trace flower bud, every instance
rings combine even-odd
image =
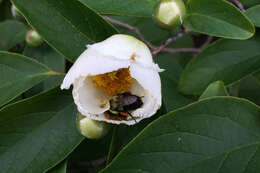
[[[23,17],[20,12],[13,3],[11,6],[11,12],[13,17],[15,18],[22,19]]]
[[[80,133],[84,136],[89,139],[98,139],[102,137],[107,133],[109,129],[109,125],[103,122],[94,120],[87,118],[79,113],[78,112],[77,119],[77,127]]]
[[[43,42],[43,40],[41,36],[36,32],[38,31],[33,30],[29,30],[26,35],[26,41],[29,46],[36,47],[40,46]]]
[[[182,25],[186,12],[185,5],[182,0],[160,0],[156,8],[155,15],[155,19],[158,24],[162,27],[166,29],[171,29],[178,26]]]

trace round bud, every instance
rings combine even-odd
[[[154,17],[155,17],[156,22],[162,27],[167,29],[171,29],[178,26],[182,25],[186,12],[185,5],[182,0],[160,0],[156,8]]]
[[[107,133],[109,129],[109,125],[101,121],[98,121],[87,118],[79,113],[78,112],[77,119],[77,127],[80,133],[84,136],[89,139],[98,139],[102,137]]]
[[[20,12],[16,7],[16,6],[12,4],[11,7],[11,12],[13,17],[18,19],[22,19],[23,17]]]
[[[41,36],[34,30],[29,30],[26,35],[26,41],[29,46],[35,47],[40,46],[43,42],[43,40]]]

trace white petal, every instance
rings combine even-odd
[[[73,97],[79,111],[82,112],[84,111],[85,115],[87,113],[96,114],[100,114],[110,109],[109,102],[109,96],[101,90],[96,88],[93,83],[91,77],[80,77],[75,81],[73,89]]]
[[[151,67],[153,64],[152,56],[149,49],[145,44],[134,37],[127,35],[120,34],[116,34],[101,42],[91,45],[88,46],[88,48],[92,48],[99,52],[101,52],[105,56],[113,57],[122,60],[131,60],[131,56],[135,61],[136,62],[146,67]]]
[[[61,89],[68,89],[72,83],[74,85],[73,92],[74,100],[80,113],[88,118],[96,120],[108,122],[108,123],[133,125],[133,124],[151,116],[161,107],[161,84],[158,72],[163,71],[158,65],[153,63],[152,57],[150,52],[146,45],[132,36],[123,35],[115,35],[99,43],[88,45],[88,49],[82,53],[67,74],[61,86]],[[119,121],[120,120],[110,120],[105,117],[103,113],[109,109],[109,103],[110,97],[101,90],[95,87],[90,76],[111,72],[123,68],[127,68],[130,67],[130,74],[135,80],[130,89],[131,93],[142,97],[144,105],[131,113],[135,120],[131,119]]]
[[[130,61],[128,60],[119,60],[112,57],[106,56],[95,50],[89,48],[81,54],[69,71],[65,77],[61,86],[61,89],[67,89],[71,86],[70,85],[74,83],[75,79],[80,78],[78,77],[83,76],[85,77],[91,75],[103,74],[109,72],[117,70],[121,68],[126,68],[130,65]]]
[[[143,99],[144,104],[142,108],[138,109],[131,114],[135,117],[142,114],[142,118],[147,118],[151,116],[156,113],[156,112],[161,106],[161,84],[160,77],[158,73],[158,72],[153,69],[149,68],[143,68],[137,64],[132,63],[130,67],[130,73],[133,78],[135,78],[142,88],[144,88],[144,101]]]

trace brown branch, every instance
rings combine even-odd
[[[139,29],[135,27],[117,20],[111,18],[107,16],[104,16],[104,19],[111,23],[127,29],[135,33],[139,39],[145,43],[151,50],[153,55],[155,55],[159,53],[160,52],[164,52],[172,54],[183,53],[197,53],[201,50],[200,49],[192,48],[166,48],[168,45],[174,41],[175,41],[180,38],[187,33],[190,32],[189,30],[185,29],[181,32],[168,39],[160,46],[156,46],[151,43],[144,38]]]
[[[185,53],[192,53],[196,54],[200,52],[200,49],[196,48],[178,48],[174,49],[170,48],[165,48],[160,52],[170,53],[170,54]]]
[[[246,11],[242,3],[238,0],[230,0],[228,1],[232,3],[242,11],[245,12]]]
[[[154,50],[153,49],[152,55],[155,55],[162,51],[164,49],[171,43],[182,37],[187,33],[191,32],[190,30],[184,29],[182,31],[173,36],[168,39],[160,46]]]

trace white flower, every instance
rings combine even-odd
[[[118,124],[122,123],[132,125],[145,118],[150,117],[157,112],[161,105],[161,82],[158,72],[162,71],[157,64],[154,64],[150,51],[144,43],[131,36],[119,34],[117,34],[101,42],[87,46],[87,50],[84,51],[76,61],[65,77],[60,89],[68,89],[72,83],[73,85],[73,97],[79,112],[88,118],[100,121],[104,121],[109,123]],[[110,110],[110,101],[113,97],[113,96],[123,92],[128,92],[141,98],[143,105],[135,110],[130,111],[131,115],[125,118],[118,118],[114,116],[108,116],[108,110]]]

